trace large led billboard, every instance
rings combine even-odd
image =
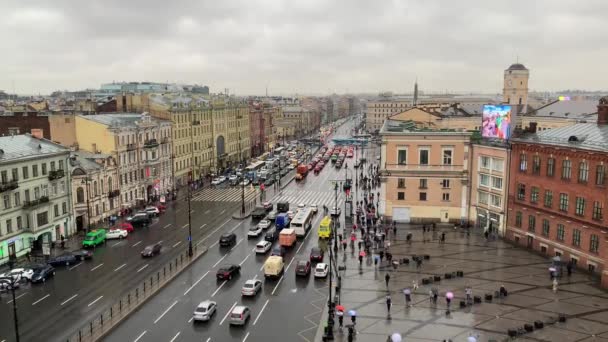
[[[483,137],[488,138],[504,139],[506,140],[510,138],[511,132],[512,108],[510,105],[484,105],[483,109],[482,120],[481,133]]]

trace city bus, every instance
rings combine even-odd
[[[311,208],[303,208],[299,209],[291,223],[290,228],[293,228],[295,230],[296,236],[300,237],[304,237],[310,228],[312,227],[313,213]]]
[[[266,163],[263,161],[259,161],[251,164],[245,168],[245,175],[252,180],[257,177],[258,172],[260,172]]]
[[[332,221],[330,217],[329,216],[325,216],[320,223],[318,230],[318,234],[319,238],[330,238],[331,232],[331,225]]]

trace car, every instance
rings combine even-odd
[[[246,281],[242,288],[241,292],[242,296],[255,296],[261,290],[262,286],[262,281],[257,279],[251,279]]]
[[[287,166],[287,169],[290,170],[290,171],[295,169],[297,167],[293,164],[291,164]]]
[[[149,217],[146,215],[134,215],[130,221],[130,223],[134,226],[147,226],[149,225],[151,221]]]
[[[269,201],[265,201],[264,203],[263,201],[263,208],[267,210],[268,211],[272,211],[274,206],[273,207],[273,203]]]
[[[310,261],[306,260],[298,260],[295,270],[296,276],[308,276],[310,273],[311,269],[311,265]]]
[[[266,217],[267,220],[273,221],[275,220],[278,213],[276,210],[273,210],[269,212]]]
[[[248,238],[252,238],[257,237],[261,234],[263,230],[259,225],[255,225],[250,227],[248,232],[247,234]]]
[[[112,229],[120,229],[125,230],[129,233],[133,232],[134,230],[134,229],[133,225],[127,222],[123,222],[123,223],[118,224]]]
[[[250,181],[248,180],[250,179],[244,178],[240,183],[241,186],[245,186],[249,185]]]
[[[269,228],[271,224],[271,221],[267,219],[262,219],[264,220],[259,221],[257,225],[259,227],[264,230]]]
[[[252,183],[253,186],[259,186],[260,184],[259,178],[258,180],[257,178],[253,180]]]
[[[92,259],[93,255],[93,253],[89,250],[84,249],[80,249],[72,252],[77,259],[81,261],[85,260],[89,260]]]
[[[286,249],[282,246],[277,246],[272,249],[271,256],[279,256],[284,257],[286,253]]]
[[[286,168],[282,168],[284,169],[281,169],[280,174],[282,176],[284,176],[288,174],[290,170],[291,169]]]
[[[233,174],[229,176],[228,179],[230,182],[237,181],[238,181],[239,177],[235,174]]]
[[[245,325],[246,323],[249,319],[251,315],[251,312],[248,306],[236,305],[232,310],[230,314],[230,325]]]
[[[149,215],[155,216],[159,216],[160,215],[160,211],[157,207],[153,206],[148,206],[150,207],[146,207],[144,211]]]
[[[156,243],[157,244],[147,246],[143,249],[141,253],[142,257],[152,257],[158,254],[160,254],[162,248],[162,244],[160,242]]]
[[[292,218],[296,215],[295,214],[294,212],[290,210],[291,211],[287,211],[287,215],[289,218],[290,219],[294,219]]]
[[[231,264],[229,265],[225,265],[221,267],[217,270],[216,277],[219,280],[230,280],[235,276],[240,273],[241,266],[239,265]]]
[[[260,206],[256,206],[258,207],[255,207],[251,214],[251,218],[254,220],[258,219],[262,219],[266,216],[267,210]]]
[[[33,272],[31,280],[32,283],[46,282],[47,279],[54,276],[55,274],[55,268],[50,265],[41,265],[34,268],[33,267]]]
[[[322,262],[324,258],[324,251],[321,249],[317,247],[312,247],[310,253],[310,261],[313,262]]]
[[[72,254],[70,253],[66,253],[61,255],[51,258],[47,261],[48,264],[55,267],[55,266],[59,266],[63,265],[68,266],[71,264],[75,264],[77,262],[77,258]]]
[[[128,236],[128,232],[126,230],[118,229],[110,229],[106,234],[106,239],[122,239],[127,237]]]
[[[14,281],[12,277],[0,277],[0,290],[5,291],[16,289],[20,287],[20,282],[18,281]]]
[[[96,229],[89,231],[86,235],[82,243],[83,248],[92,247],[105,243],[106,239],[106,230],[104,229]]]
[[[275,182],[273,178],[268,178],[264,183],[265,186],[272,186]]]
[[[309,207],[313,213],[317,213],[318,212],[318,208],[317,204],[310,204]]]
[[[217,185],[221,184],[220,178],[218,177],[219,178],[214,178],[211,182],[212,185]]]
[[[195,310],[193,314],[193,322],[200,321],[206,321],[210,320],[212,316],[216,313],[217,309],[217,303],[214,301],[207,300],[200,303]]]
[[[12,278],[16,281],[26,280],[30,282],[33,274],[33,270],[29,268],[15,268],[6,273],[0,274],[0,278]]]
[[[304,203],[299,203],[297,207],[297,209],[302,209],[306,208],[306,204]]]
[[[272,243],[268,241],[264,240],[262,241],[261,241],[256,244],[255,251],[256,254],[264,254],[268,252],[271,248],[272,247]]]
[[[315,268],[314,273],[314,277],[317,278],[323,278],[327,277],[329,268],[327,263],[318,263]]]
[[[341,209],[338,207],[332,207],[330,211],[330,215],[333,217],[337,217],[340,216],[341,212]]]
[[[226,233],[222,235],[221,236],[219,242],[220,247],[228,247],[233,245],[236,244],[236,239],[237,241],[236,234],[232,233]]]
[[[136,215],[145,215],[150,219],[156,216],[156,214],[152,211],[149,212],[145,210],[141,210],[137,212]]]
[[[274,227],[269,229],[268,230],[265,235],[264,240],[265,238],[265,241],[271,242],[271,243],[277,240],[279,236],[279,231]]]

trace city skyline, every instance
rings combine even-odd
[[[3,32],[13,32],[3,39],[6,53],[0,56],[0,89],[21,94],[48,94],[54,90],[94,88],[103,83],[126,80],[142,80],[208,84],[215,92],[226,88],[237,94],[274,94],[409,92],[417,78],[423,92],[471,92],[500,93],[502,88],[501,72],[517,60],[531,70],[530,90],[605,89],[600,73],[602,56],[607,53],[601,39],[608,26],[601,17],[608,4],[598,1],[587,1],[574,8],[551,1],[496,4],[470,0],[456,3],[416,2],[369,3],[365,2],[292,2],[288,4],[265,1],[218,3],[181,2],[178,6],[168,7],[150,2],[121,2],[113,1],[84,3],[56,2],[52,4],[10,1],[0,5],[0,26]]]

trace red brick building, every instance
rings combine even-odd
[[[39,111],[26,105],[14,106],[0,114],[0,136],[11,135],[16,135],[28,133],[37,136],[41,133],[41,137],[51,140],[50,126],[48,117],[49,113],[47,112]]]
[[[608,98],[602,98],[598,104],[598,123],[585,123],[529,134],[512,140],[507,227],[506,238],[520,245],[540,252],[550,256],[561,255],[564,261],[572,261],[579,268],[601,275],[603,287],[608,287],[608,217],[606,213],[608,202]]]
[[[252,101],[249,103],[250,119],[250,141],[251,157],[256,157],[264,153],[265,141],[265,133],[264,135],[265,127],[264,108],[263,104],[259,102]]]

